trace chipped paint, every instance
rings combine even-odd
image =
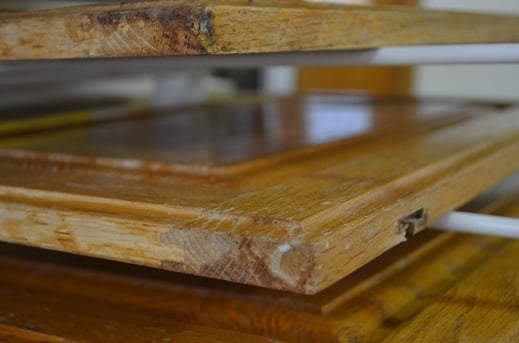
[[[283,244],[279,246],[278,245],[278,249],[281,253],[285,253],[292,249],[292,246],[288,243],[284,243],[286,244]]]

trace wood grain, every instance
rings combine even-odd
[[[289,156],[299,156],[318,150],[334,148],[346,141],[359,143],[377,137],[396,134],[407,129],[408,124],[417,131],[452,124],[471,116],[475,116],[487,112],[493,108],[493,104],[470,104],[464,101],[425,101],[417,104],[408,98],[394,98],[388,97],[372,98],[354,93],[350,95],[338,93],[318,93],[293,99],[272,99],[243,101],[175,109],[109,112],[108,118],[103,118],[102,111],[88,116],[82,123],[94,122],[94,125],[78,125],[68,130],[60,130],[51,135],[37,132],[29,136],[15,136],[3,140],[2,147],[8,147],[10,152],[0,152],[5,156],[16,155],[15,150],[33,151],[33,158],[40,157],[45,160],[142,170],[183,172],[191,174],[229,174],[257,168],[260,160],[264,163],[281,160]],[[112,122],[103,123],[107,119]]]
[[[87,342],[98,342],[102,341],[117,342],[170,342],[270,342],[269,339],[218,329],[202,327],[156,317],[152,315],[146,315],[115,310],[105,306],[83,302],[75,302],[68,299],[62,299],[39,294],[32,294],[13,289],[0,288],[0,297],[2,301],[2,311],[7,315],[1,320],[5,323],[0,326],[3,331],[0,335],[12,342],[19,338],[19,342],[68,342],[72,341]],[[35,332],[44,332],[40,334]]]
[[[119,4],[97,5],[21,13],[0,13],[0,56],[1,60],[153,56],[262,53],[271,53],[285,51],[305,51],[359,49],[397,45],[500,42],[513,42],[519,40],[519,19],[513,17],[427,11],[409,7],[365,7],[326,5],[287,0],[283,1],[205,1],[164,0]]]
[[[51,343],[55,343],[68,342],[65,338],[57,336],[44,334],[29,330],[13,326],[8,325],[0,324],[0,338],[5,342],[15,343],[18,342],[28,342]]]
[[[361,66],[349,67],[325,66],[327,67],[304,67],[298,68],[297,83],[298,90],[302,91],[315,90],[354,90],[361,91],[371,94],[396,95],[411,95],[413,88],[413,67],[361,67]],[[378,5],[411,5],[416,6],[419,2],[415,0],[377,0],[365,2]]]
[[[187,276],[173,273],[70,255],[0,244],[0,289],[11,291],[11,299],[6,303],[21,302],[13,311],[15,319],[3,318],[9,323],[25,323],[19,318],[29,318],[24,314],[36,312],[30,303],[20,301],[28,295],[48,299],[55,299],[52,305],[56,315],[62,313],[56,303],[67,305],[71,313],[67,326],[76,319],[75,311],[82,311],[83,306],[99,309],[108,307],[116,313],[126,313],[118,317],[118,322],[132,321],[134,313],[146,318],[152,316],[157,328],[162,328],[163,319],[176,324],[202,328],[204,333],[216,328],[248,333],[288,342],[378,342],[396,333],[429,311],[429,307],[448,301],[451,292],[469,291],[484,304],[472,309],[473,321],[467,322],[462,333],[467,337],[478,337],[480,327],[493,322],[493,328],[501,330],[495,337],[507,338],[514,334],[513,313],[517,319],[517,310],[510,306],[508,326],[499,325],[499,307],[488,309],[485,300],[500,291],[506,292],[508,305],[518,302],[516,288],[519,281],[513,262],[517,257],[508,240],[498,238],[426,231],[412,238],[409,243],[396,247],[330,288],[314,296],[303,296]],[[519,217],[519,173],[500,187],[477,200],[470,207],[479,211]],[[418,320],[423,337],[453,340],[457,337],[453,327],[456,322],[442,321],[449,324],[440,328],[437,321]],[[488,289],[479,285],[493,283],[497,275],[506,278],[506,289]],[[456,306],[447,306],[441,316],[455,317],[460,308]],[[54,334],[58,331],[43,330],[32,321],[31,329]],[[494,270],[487,267],[489,261],[501,260],[510,262],[493,264]],[[479,275],[477,285],[472,282],[473,275]],[[86,316],[86,328],[90,327],[90,317]],[[467,280],[473,285],[466,289]]]
[[[519,242],[510,242],[497,254],[487,261],[462,282],[436,300],[408,323],[391,334],[384,342],[397,342],[451,341],[511,342],[519,340],[519,274],[517,270],[517,262],[519,258]],[[517,203],[506,210],[518,213],[519,207]]]
[[[400,342],[404,340],[408,342],[415,342],[444,339],[450,339],[454,341],[516,341],[519,337],[519,303],[517,298],[519,282],[519,278],[517,274],[517,263],[519,256],[519,244],[514,242],[479,269],[465,281],[439,299],[402,329],[397,331],[388,338],[387,342]]]
[[[88,138],[75,147],[65,142],[46,148],[44,142],[68,134],[65,130],[26,140],[23,150],[11,150],[13,141],[5,141],[0,167],[0,238],[5,241],[112,259],[192,274],[303,293],[314,293],[331,285],[406,239],[398,224],[400,219],[422,208],[432,221],[464,203],[519,168],[519,112],[516,108],[495,110],[486,105],[467,107],[467,114],[458,103],[434,107],[432,113],[412,102],[403,107],[383,104],[375,112],[396,124],[380,131],[373,121],[373,130],[351,137],[336,136],[329,144],[311,146],[288,149],[288,155],[250,155],[243,168],[242,163],[220,167],[216,173],[208,165],[195,168],[164,160],[127,162],[125,157],[134,153],[132,148],[112,156],[113,163],[102,163],[105,152],[99,147],[95,159],[83,159],[82,154],[98,137],[90,131]],[[335,128],[344,123],[350,124],[351,106],[336,99],[336,114],[330,120]],[[401,111],[411,113],[399,123],[393,115]],[[66,154],[49,153],[54,149],[67,149]],[[229,144],[239,146],[239,141],[231,140]]]

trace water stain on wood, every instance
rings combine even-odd
[[[180,6],[172,8],[162,7],[138,10],[112,10],[100,13],[94,18],[103,29],[108,37],[108,49],[115,48],[132,51],[138,46],[142,55],[165,54],[194,55],[207,54],[210,46],[214,44],[214,29],[211,23],[212,14],[208,12],[201,6]]]

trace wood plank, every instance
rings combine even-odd
[[[21,328],[8,325],[0,324],[0,339],[5,342],[15,343],[20,342],[28,342],[51,343],[56,343],[67,342],[66,338],[50,335],[44,334]]]
[[[152,56],[265,53],[289,51],[306,51],[360,49],[399,45],[498,42],[514,42],[519,40],[519,19],[505,16],[428,11],[410,7],[364,7],[312,4],[296,1],[210,1],[163,0],[159,1],[143,1],[134,3],[97,5],[21,13],[0,13],[0,60]]]
[[[303,296],[216,281],[190,277],[178,274],[80,257],[0,244],[0,289],[12,289],[21,294],[36,294],[70,303],[86,303],[93,307],[107,306],[114,310],[163,318],[208,328],[221,328],[270,337],[276,340],[304,342],[335,342],[342,341],[377,342],[392,334],[394,330],[442,299],[449,289],[459,288],[475,270],[478,274],[490,258],[504,254],[509,246],[508,241],[499,238],[431,232],[426,231],[412,238],[408,244],[398,246],[325,291],[313,296]],[[487,194],[471,205],[472,209],[504,215],[519,215],[518,173],[501,187]],[[423,330],[433,332],[434,322],[423,322]],[[500,268],[504,275],[511,275],[515,269],[511,264],[507,269]],[[509,294],[512,303],[517,301],[517,293]],[[493,279],[493,271],[486,270],[486,278]],[[494,293],[480,290],[479,294],[486,295]],[[467,334],[478,332],[468,328]],[[496,317],[487,318],[490,323]],[[448,340],[455,336],[447,335]]]
[[[62,298],[62,302],[79,302],[105,306],[127,312],[144,314],[205,327],[216,327],[270,337],[284,341],[313,342],[317,340],[325,342],[345,341],[354,338],[364,342],[370,336],[383,337],[391,330],[384,325],[387,321],[402,322],[411,317],[432,301],[435,295],[445,291],[477,267],[479,263],[496,252],[502,244],[501,240],[482,238],[463,239],[450,237],[438,237],[429,242],[425,240],[412,247],[420,250],[405,249],[396,253],[392,251],[380,260],[318,295],[309,297],[300,297],[288,294],[198,280],[189,280],[177,275],[155,274],[149,271],[126,269],[132,277],[106,274],[97,275],[81,269],[74,271],[72,262],[65,270],[51,264],[39,265],[29,264],[0,259],[1,286],[16,289],[16,293],[25,292],[29,294],[42,293],[54,298]],[[420,297],[421,293],[429,294],[426,298]]]
[[[102,341],[119,342],[137,341],[210,342],[271,342],[268,339],[214,328],[206,328],[157,317],[151,314],[145,315],[114,310],[106,306],[83,302],[75,302],[68,299],[64,299],[20,291],[15,289],[7,289],[0,287],[0,299],[2,299],[2,312],[9,314],[2,319],[12,328],[10,331],[22,338],[27,342],[35,339],[39,342],[59,342],[59,340],[49,340],[52,335],[57,335],[65,337],[67,341],[96,342]],[[27,333],[22,330],[15,330],[16,326],[23,327],[28,327],[37,333]],[[37,334],[39,332],[45,333],[43,335]]]
[[[506,247],[476,270],[465,280],[436,300],[408,323],[391,334],[384,342],[397,342],[451,341],[493,341],[512,342],[518,340],[519,326],[519,274],[517,270],[517,261],[519,261],[519,242],[515,241],[508,243]],[[507,212],[513,212],[519,218],[519,205],[516,203],[507,208]]]
[[[375,113],[368,116],[371,129],[356,136],[333,136],[330,144],[310,146],[298,143],[299,135],[286,135],[287,140],[297,143],[279,156],[252,153],[245,162],[212,168],[210,164],[197,167],[163,160],[142,161],[146,151],[135,154],[137,163],[125,159],[134,149],[122,150],[104,161],[101,144],[94,159],[84,159],[84,154],[101,135],[95,135],[98,126],[93,127],[86,140],[61,154],[48,153],[54,149],[68,149],[79,135],[74,133],[49,149],[42,143],[60,138],[61,132],[25,140],[24,150],[7,149],[13,142],[5,141],[0,167],[0,238],[5,241],[106,258],[232,281],[303,293],[314,293],[331,285],[406,239],[398,224],[400,219],[423,207],[431,221],[456,208],[519,168],[519,111],[515,108],[489,113],[489,106],[467,107],[467,114],[457,105],[434,107],[432,112],[413,103],[385,111],[384,106],[372,111],[397,124],[385,130],[378,129]],[[351,128],[351,106],[335,99],[335,114],[328,119],[334,128],[344,125]],[[272,106],[263,106],[268,114],[297,112],[302,109],[291,107],[285,112],[272,111]],[[134,138],[127,134],[125,139],[112,143],[123,147]],[[237,140],[227,140],[219,137],[231,147],[241,145]],[[410,114],[399,123],[395,118],[395,114]],[[151,129],[148,140],[159,139]],[[302,124],[300,133],[308,132]]]

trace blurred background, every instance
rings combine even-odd
[[[144,68],[140,73],[133,68],[130,73],[122,69],[100,68],[96,70],[85,68],[91,61],[84,61],[82,65],[62,69],[57,65],[0,62],[0,114],[20,105],[27,106],[58,101],[75,103],[78,96],[102,101],[121,98],[148,99],[154,106],[166,106],[223,98],[244,92],[286,95],[313,90],[351,90],[372,94],[392,94],[403,95],[414,94],[422,96],[473,98],[505,101],[516,100],[519,95],[519,65],[471,65],[400,67],[303,67],[280,66],[264,68],[231,69],[221,68],[212,69],[198,68],[178,70],[173,60],[169,65],[162,63],[160,68]],[[354,0],[333,0],[331,2],[368,5],[419,5],[434,9],[488,12],[508,14],[519,14],[519,2],[515,0],[421,0]],[[24,1],[0,0],[0,10],[9,11],[77,5],[95,2],[112,2],[108,1],[54,1],[28,0]],[[316,2],[321,0],[308,0]]]

